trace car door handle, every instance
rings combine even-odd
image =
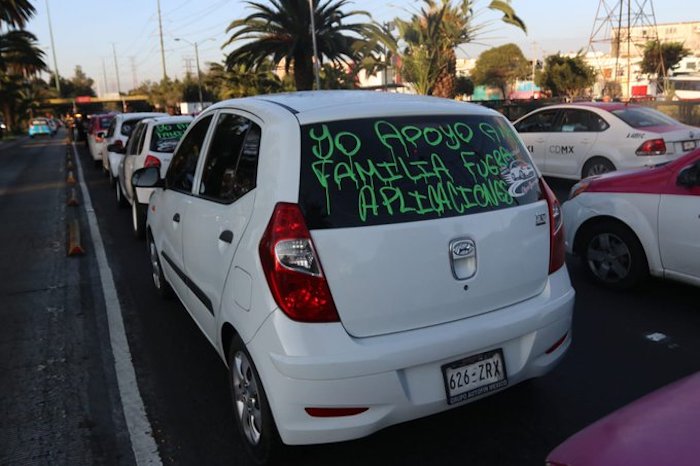
[[[175,213],[172,219],[174,222],[179,223],[180,221],[180,215],[179,213]]]
[[[225,231],[222,231],[219,237],[219,241],[220,240],[227,243],[232,243],[234,236],[232,231],[228,230],[223,230]]]

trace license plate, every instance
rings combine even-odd
[[[688,141],[683,141],[682,144],[683,151],[689,151],[695,149],[696,145],[696,141],[692,140]]]
[[[493,351],[486,352],[444,365],[442,368],[448,404],[455,404],[507,386],[508,382],[502,350],[498,349]]]

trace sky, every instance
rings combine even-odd
[[[38,36],[40,46],[46,53],[46,60],[53,71],[54,63],[49,28],[49,11],[52,25],[56,58],[60,75],[69,78],[74,75],[75,66],[80,65],[85,73],[94,80],[97,94],[117,91],[117,69],[121,91],[126,91],[146,80],[158,81],[163,77],[158,29],[157,0],[33,0],[37,12],[26,28]],[[564,53],[587,48],[601,0],[513,0],[511,4],[527,26],[527,34],[516,28],[497,21],[498,16],[487,10],[488,0],[475,0],[477,14],[475,23],[485,25],[475,43],[459,47],[458,56],[475,59],[483,50],[511,42],[516,43],[528,59],[534,55],[540,58],[558,52]],[[206,62],[221,62],[233,46],[222,48],[228,36],[225,30],[232,20],[247,16],[251,11],[244,0],[160,0],[164,46],[166,58],[166,72],[170,78],[182,78],[188,70],[196,74],[194,42],[198,44],[201,70],[206,70]],[[406,19],[424,3],[420,0],[349,0],[350,9],[368,11],[372,19],[380,22],[389,21],[397,17]],[[687,0],[665,0],[656,2],[654,6],[657,23],[700,21],[700,10],[688,8]],[[636,0],[631,3],[651,5],[651,0]],[[615,4],[615,0],[606,0],[606,4]]]

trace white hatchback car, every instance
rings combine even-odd
[[[676,159],[700,146],[700,129],[685,125],[658,111],[635,104],[582,102],[584,103],[555,105],[536,110],[513,123],[523,139],[537,166],[544,175],[572,179],[578,179],[615,170],[637,168],[654,165]]]
[[[110,123],[105,138],[105,148],[101,151],[102,157],[102,168],[109,177],[112,184],[116,181],[119,164],[123,156],[122,152],[136,124],[141,120],[145,118],[168,116],[168,113],[140,112],[128,113],[116,114]]]
[[[360,91],[324,91],[260,96],[226,101],[208,108],[193,122],[177,148],[164,180],[156,168],[142,168],[132,176],[135,187],[155,187],[148,212],[147,230],[154,284],[162,295],[173,290],[229,368],[237,424],[250,453],[259,463],[268,460],[284,444],[326,443],[363,437],[390,425],[451,409],[549,371],[569,348],[574,293],[564,262],[564,242],[560,208],[554,195],[536,171],[523,144],[508,121],[498,113],[479,106],[435,98]]]
[[[152,189],[134,189],[131,183],[131,177],[134,171],[143,167],[155,166],[160,168],[161,174],[164,178],[174,150],[193,118],[192,116],[171,116],[143,119],[135,126],[125,148],[116,152],[125,155],[121,159],[118,169],[118,174],[115,186],[117,206],[121,207],[132,206],[132,226],[134,234],[138,238],[144,237],[145,232],[146,212]]]
[[[651,168],[608,174],[583,180],[573,187],[568,201],[563,204],[568,251],[580,255],[585,269],[594,280],[609,287],[628,288],[637,284],[647,275],[669,278],[700,286],[700,149],[672,162]]]

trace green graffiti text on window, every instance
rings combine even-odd
[[[514,200],[508,191],[509,186],[499,175],[516,158],[507,148],[515,136],[487,123],[472,126],[462,122],[430,126],[398,125],[386,120],[380,120],[373,123],[370,142],[350,131],[334,131],[327,123],[308,128],[312,155],[311,169],[325,194],[325,209],[329,216],[333,209],[332,201],[334,192],[356,193],[359,219],[364,222],[372,216],[382,215],[463,213],[473,208],[493,208],[513,204]],[[490,141],[490,151],[477,156],[474,137]]]

